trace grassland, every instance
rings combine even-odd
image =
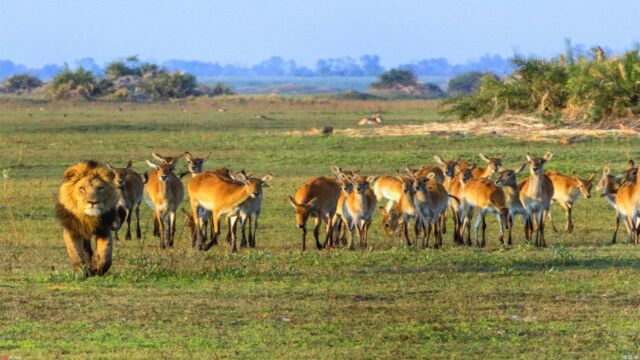
[[[339,128],[353,127],[359,117],[381,110],[389,124],[413,124],[440,119],[433,102],[417,101],[368,102],[272,97],[231,98],[152,104],[52,103],[9,99],[0,101],[0,166],[10,178],[0,182],[0,353],[25,358],[382,358],[619,358],[640,354],[640,317],[639,248],[628,244],[609,245],[615,215],[600,196],[578,202],[574,211],[575,231],[571,234],[548,232],[549,249],[537,249],[523,242],[520,221],[516,225],[516,245],[504,251],[497,243],[494,221],[488,224],[489,243],[486,249],[457,247],[446,234],[444,250],[412,250],[385,237],[377,218],[369,239],[370,251],[300,251],[300,240],[286,196],[311,176],[328,173],[332,163],[348,168],[362,165],[367,173],[388,173],[405,164],[432,164],[432,156],[476,158],[479,151],[489,154],[503,153],[508,168],[522,164],[525,151],[540,154],[549,149],[557,154],[546,167],[587,176],[607,162],[616,170],[624,170],[626,159],[639,156],[637,138],[600,138],[563,146],[486,136],[378,137],[351,138],[344,136],[285,136],[280,133],[330,125]],[[205,253],[191,251],[186,234],[179,229],[176,248],[160,252],[151,233],[150,211],[142,209],[144,240],[116,242],[113,268],[105,278],[74,279],[59,228],[53,216],[54,197],[65,167],[89,157],[119,165],[132,158],[136,170],[145,171],[144,161],[152,151],[173,154],[188,150],[196,154],[213,151],[207,169],[225,165],[259,174],[273,173],[274,181],[266,191],[257,249],[232,255],[224,245]],[[556,209],[553,216],[560,225],[565,217]],[[274,120],[257,120],[255,114],[265,114]]]

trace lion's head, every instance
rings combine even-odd
[[[89,160],[77,164],[67,169],[64,173],[64,179],[59,192],[59,203],[76,216],[80,218],[87,217],[98,217],[112,210],[115,206],[117,202],[117,194],[114,182],[114,173],[105,166],[93,160]]]

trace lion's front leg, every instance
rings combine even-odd
[[[95,253],[92,260],[91,269],[92,274],[100,275],[104,275],[109,269],[111,265],[112,261],[112,238],[110,233],[108,233],[104,236],[96,236],[96,248]]]
[[[72,264],[74,267],[74,273],[81,269],[88,277],[90,274],[89,264],[91,260],[91,252],[90,241],[89,239],[85,239],[79,236],[74,236],[71,232],[66,229],[63,229],[63,235],[65,242]],[[89,248],[87,251],[85,244],[89,241]]]

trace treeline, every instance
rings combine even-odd
[[[62,99],[81,98],[90,99],[102,97],[119,100],[171,99],[205,95],[212,96],[232,94],[231,89],[220,83],[212,87],[198,83],[194,75],[179,71],[171,71],[155,64],[139,62],[137,58],[131,57],[124,61],[118,61],[108,64],[102,73],[96,74],[91,70],[80,67],[74,70],[65,68],[55,74],[51,82],[45,83],[37,77],[28,73],[17,74],[10,77],[0,84],[0,92],[13,93],[37,93],[53,99]]]
[[[615,56],[609,56],[601,47],[595,47],[586,54],[578,53],[569,50],[560,56],[548,59],[517,57],[511,60],[515,71],[510,75],[500,78],[494,75],[486,75],[481,80],[477,92],[450,100],[451,107],[446,111],[462,119],[475,118],[495,118],[506,113],[535,114],[551,121],[568,120],[576,120],[594,122],[615,118],[632,118],[640,115],[640,47]]]
[[[167,70],[187,72],[199,78],[232,77],[251,77],[258,76],[281,77],[347,76],[377,76],[387,70],[380,63],[381,58],[377,55],[365,55],[356,59],[349,57],[319,59],[312,68],[298,64],[294,61],[275,56],[254,65],[246,66],[223,64],[212,62],[177,60],[166,61],[160,65]],[[452,64],[445,58],[432,58],[399,65],[398,68],[412,71],[417,76],[453,76],[471,71],[490,72],[502,75],[510,73],[512,69],[511,63],[506,59],[498,55],[486,55],[478,59],[461,64]],[[30,68],[5,60],[0,60],[0,80],[17,74],[27,73],[44,80],[49,80],[69,66],[47,65],[41,68]],[[86,58],[76,61],[74,68],[82,68],[90,71],[97,76],[101,76],[106,72],[108,65],[102,67],[91,58]]]

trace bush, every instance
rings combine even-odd
[[[42,81],[38,78],[27,73],[23,73],[12,76],[7,79],[2,87],[4,91],[11,93],[17,93],[28,92],[43,85]]]
[[[480,72],[468,72],[456,76],[450,79],[448,83],[447,90],[449,96],[456,96],[465,95],[477,92],[480,86],[481,81],[485,74]]]
[[[179,72],[170,73],[165,71],[162,71],[155,76],[149,77],[144,80],[141,85],[147,95],[152,98],[157,99],[184,98],[191,95],[195,95],[195,91],[197,84],[196,79],[193,75]]]
[[[505,79],[499,80],[492,76],[484,76],[476,93],[448,101],[451,107],[444,112],[458,116],[461,119],[486,117],[493,118],[506,112],[531,113],[547,118],[558,119],[561,115],[566,119],[596,122],[610,118],[620,118],[640,115],[640,54],[638,49],[626,53],[609,59],[600,48],[593,48],[591,57],[581,56],[565,55],[550,59],[541,59],[516,57],[512,61],[515,67],[514,73]]]
[[[56,99],[62,99],[71,98],[77,96],[81,96],[87,99],[106,94],[110,91],[111,83],[105,79],[98,79],[91,71],[87,71],[79,67],[76,71],[66,69],[56,75],[49,85],[51,95]]]
[[[388,71],[383,73],[379,77],[378,81],[371,84],[371,87],[375,89],[392,89],[399,86],[413,86],[418,85],[417,79],[411,70],[392,69]]]

